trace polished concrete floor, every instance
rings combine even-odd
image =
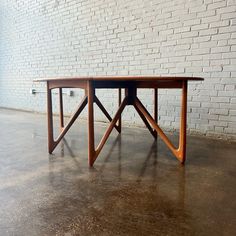
[[[43,115],[0,109],[0,235],[31,235],[63,235],[67,236],[76,235],[186,235],[236,235],[236,143],[229,143],[198,137],[188,137],[187,161],[185,166],[181,166],[166,147],[161,140],[154,141],[151,135],[146,130],[134,128],[123,128],[121,136],[114,130],[93,168],[89,168],[87,164],[87,143],[86,122],[78,121],[61,144],[57,147],[52,155],[47,154],[46,116]],[[97,140],[98,142],[105,128],[101,125],[96,125]],[[170,136],[175,142],[177,136]]]

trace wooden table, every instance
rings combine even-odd
[[[171,77],[149,76],[97,76],[93,77],[87,76],[89,77],[57,78],[40,79],[36,81],[43,81],[47,82],[47,106],[48,128],[48,150],[51,154],[85,107],[88,103],[88,161],[90,166],[92,166],[97,158],[110,134],[114,127],[120,134],[121,130],[121,115],[124,109],[128,105],[133,105],[137,112],[152,135],[156,139],[158,134],[175,156],[181,163],[185,163],[186,151],[186,131],[187,109],[187,85],[189,80],[196,81],[203,80],[203,78],[191,77]],[[157,113],[158,99],[157,101],[158,89],[171,89],[176,88],[182,89],[181,116],[179,138],[179,144],[176,148],[164,133],[157,123],[158,119]],[[62,88],[80,88],[85,90],[85,95],[77,109],[71,117],[67,125],[64,125],[63,105]],[[95,89],[105,89],[103,88],[114,89],[118,89],[118,97],[119,107],[114,117],[112,118],[99,100],[95,93]],[[95,147],[94,138],[94,103],[96,103],[101,110],[110,122],[110,123],[105,133],[97,147]],[[54,140],[53,129],[52,94],[52,90],[58,88],[59,90],[60,123],[61,131],[58,137]],[[154,89],[154,115],[152,116],[137,97],[137,89],[142,89],[145,88]],[[125,89],[125,95],[122,101],[121,90]]]

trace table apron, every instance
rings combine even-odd
[[[48,83],[49,89],[60,88],[79,88],[86,89],[87,87],[87,81],[85,80],[78,81],[72,80],[67,81],[51,80],[53,81],[48,81]]]
[[[131,87],[140,88],[182,88],[182,81],[173,81],[170,80],[166,81],[94,81],[93,84],[94,88],[98,89],[109,88],[127,88]]]
[[[161,88],[165,89],[178,88],[182,88],[182,80],[175,81],[171,80],[166,80],[168,81],[90,81],[93,85],[94,88],[97,89],[127,88],[133,87],[138,88]],[[49,87],[49,89],[60,88],[79,88],[86,89],[88,81],[84,80],[80,81],[75,81],[71,80],[67,81],[62,81],[57,80],[53,81],[48,81]]]

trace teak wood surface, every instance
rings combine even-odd
[[[50,78],[35,80],[40,82],[43,81],[47,82],[47,106],[48,128],[48,150],[51,154],[85,107],[88,103],[88,161],[90,166],[92,167],[114,127],[120,134],[121,130],[121,115],[124,109],[128,105],[133,105],[137,112],[152,135],[156,139],[158,134],[179,161],[183,164],[186,158],[186,139],[187,117],[187,89],[188,81],[198,81],[203,80],[203,78],[193,77],[178,77],[142,76],[89,76],[85,77]],[[161,88],[168,89],[178,88],[182,90],[181,115],[179,137],[179,144],[176,148],[162,130],[158,124],[158,115],[157,111],[158,103],[158,89],[163,89]],[[85,95],[81,102],[74,113],[69,120],[66,126],[64,124],[63,103],[62,88],[80,88],[85,90]],[[118,89],[118,99],[119,107],[114,117],[112,118],[107,111],[98,98],[95,93],[96,89],[102,89],[105,88]],[[101,110],[110,122],[110,123],[106,131],[97,147],[95,147],[94,136],[94,103],[96,103]],[[59,101],[60,123],[61,132],[58,137],[54,140],[53,125],[52,96],[52,89],[59,89]],[[138,98],[137,95],[137,89],[141,89],[143,88],[154,89],[154,115],[152,116]],[[122,89],[126,91],[122,101]]]

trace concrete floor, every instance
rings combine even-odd
[[[87,161],[87,127],[85,121],[79,121],[66,136],[66,140],[57,147],[52,156],[47,154],[46,116],[42,115],[0,109],[0,235],[63,235],[67,236],[76,235],[221,235],[236,235],[236,143],[228,143],[221,141],[211,140],[201,137],[188,137],[187,160],[185,167],[181,166],[160,139],[156,143],[147,130],[139,129],[123,128],[121,136],[114,130],[93,168],[88,168]],[[97,142],[106,128],[100,125],[96,125]],[[175,136],[171,136],[172,140],[177,140]]]

